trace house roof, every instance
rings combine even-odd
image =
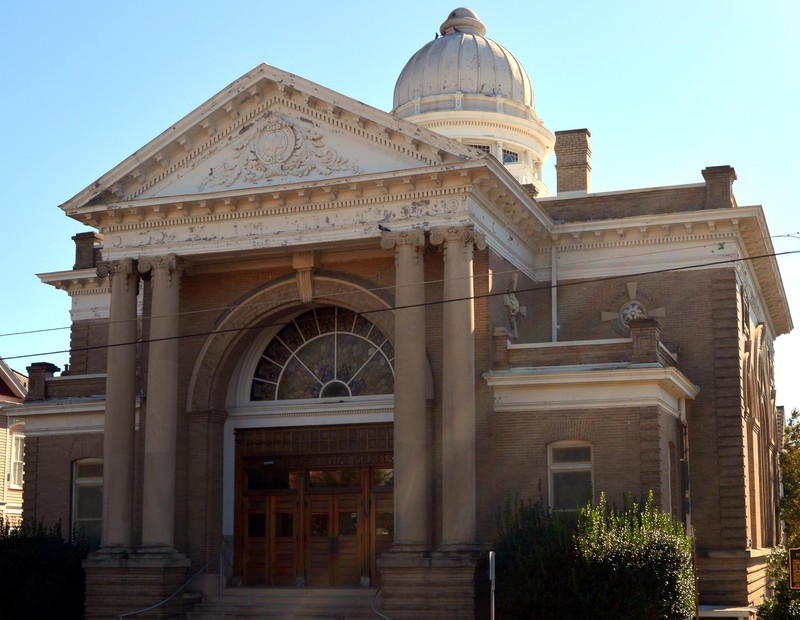
[[[0,404],[7,403],[19,403],[23,402],[27,394],[27,377],[24,375],[10,368],[10,366],[0,357]]]

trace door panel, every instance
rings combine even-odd
[[[371,467],[267,472],[273,477],[250,475],[238,494],[237,534],[238,548],[235,563],[245,586],[361,586],[366,578],[373,585],[379,583],[376,562],[378,556],[391,548],[393,541],[393,498],[390,475],[376,476]],[[276,484],[288,476],[291,484]],[[391,472],[386,468],[381,468],[378,473]]]
[[[333,498],[329,495],[309,495],[306,502],[307,509],[306,528],[306,585],[317,586],[334,586],[332,565],[330,558],[335,544],[332,514],[333,510]]]
[[[267,498],[263,497],[244,497],[243,501],[244,505],[242,526],[244,534],[244,543],[242,567],[243,571],[243,581],[245,585],[266,585],[268,559],[267,534],[268,517]]]
[[[297,507],[298,501],[296,497],[285,497],[275,496],[271,498],[270,557],[270,585],[279,586],[279,585],[292,586],[296,585],[297,568],[295,562],[296,555],[298,550],[299,529],[298,524],[299,517]]]
[[[363,531],[360,494],[309,494],[307,501],[307,525],[306,584],[312,586],[359,586],[362,573]]]
[[[390,550],[393,544],[394,522],[394,504],[392,492],[371,493],[370,528],[370,545],[371,549],[370,558],[371,575],[378,586],[381,582],[376,563],[377,557]]]
[[[359,585],[362,572],[361,560],[362,552],[362,537],[363,526],[361,522],[360,497],[356,495],[334,496],[334,499],[336,543],[330,560],[334,570],[334,585],[340,586],[353,585]]]

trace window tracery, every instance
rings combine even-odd
[[[394,379],[393,363],[394,353],[392,344],[377,326],[361,315],[336,307],[323,307],[307,311],[286,324],[267,345],[258,362],[251,385],[251,401],[327,398],[392,394]]]

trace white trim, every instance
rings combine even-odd
[[[683,399],[696,397],[699,391],[678,369],[649,365],[589,365],[585,366],[526,368],[484,373],[483,377],[494,392],[494,409],[495,413],[514,412],[531,412],[564,409],[604,409],[625,407],[652,406],[660,407],[677,419],[681,418],[681,403]]]
[[[51,377],[48,378],[48,382],[53,381],[57,382],[60,381],[74,381],[77,379],[97,379],[106,378],[106,373],[95,373],[93,374],[71,375],[63,376],[63,375]]]
[[[757,607],[719,607],[712,605],[700,605],[698,608],[700,618],[735,618],[738,620],[750,620],[756,617],[757,611]]]
[[[602,339],[592,340],[570,341],[545,342],[535,343],[528,343],[510,344],[507,349],[538,349],[559,347],[580,346],[587,346],[611,344],[620,344],[631,343],[633,339],[629,338]]]
[[[29,437],[100,433],[104,431],[106,399],[104,395],[82,399],[67,399],[59,401],[35,401],[20,406],[18,417],[24,419],[26,427],[25,435]],[[138,431],[141,401],[137,396],[135,425]]]

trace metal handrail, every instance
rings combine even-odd
[[[118,615],[119,620],[137,615],[154,610],[166,604],[170,601],[182,591],[199,576],[206,571],[215,560],[220,559],[220,581],[222,578],[223,567],[222,560],[227,548],[223,546],[218,553],[213,556],[205,565],[170,595],[166,598],[159,602],[146,608]]]
[[[376,607],[376,601],[382,589],[382,585],[379,586],[374,595],[371,602],[372,611],[381,618],[385,620],[393,620],[380,612]]]

